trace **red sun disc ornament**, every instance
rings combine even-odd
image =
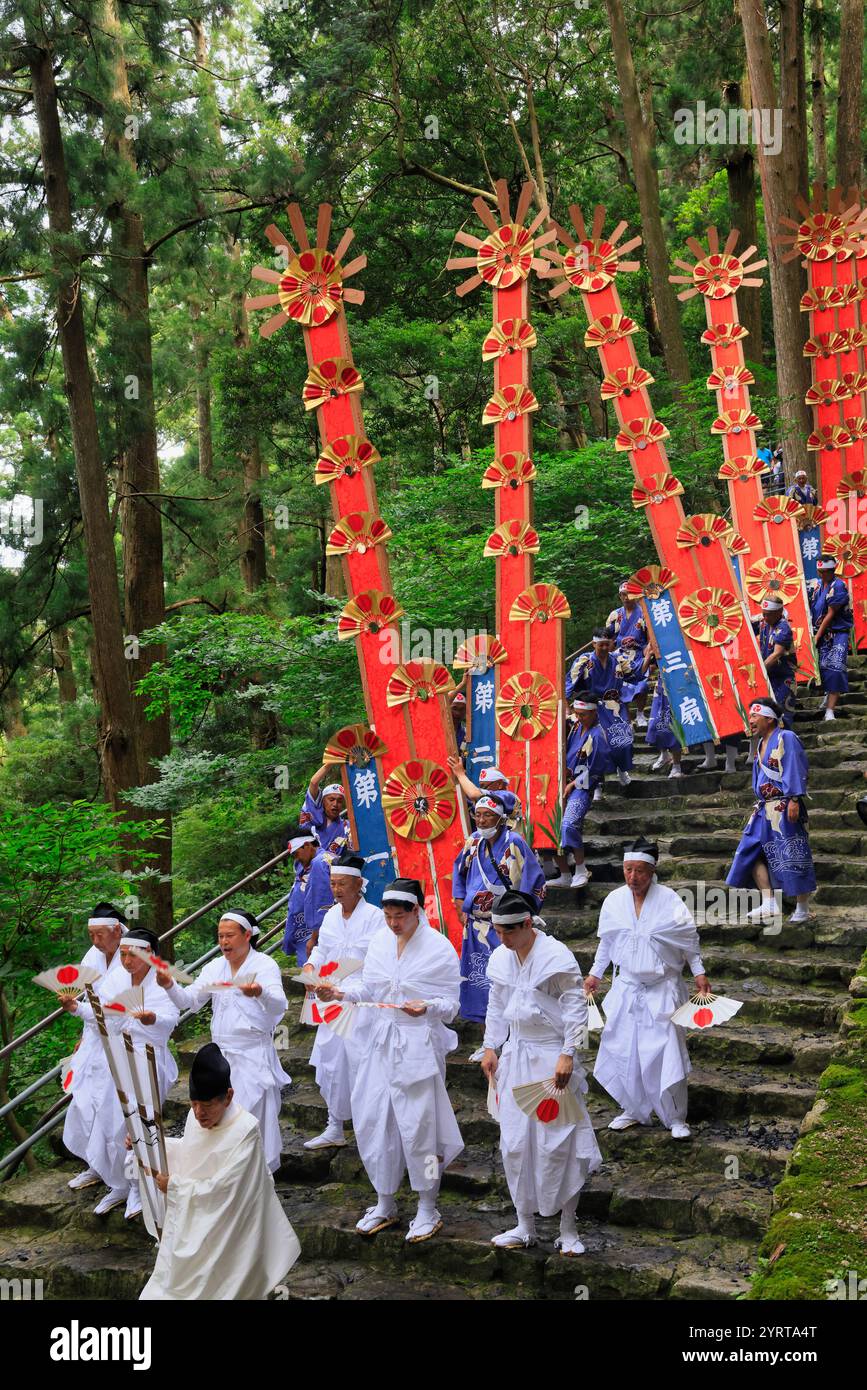
[[[709,1008],[703,1007],[696,1010],[693,1014],[693,1022],[697,1027],[702,1028],[710,1026],[713,1022],[713,1011]]]
[[[834,536],[825,536],[824,549],[837,560],[837,577],[853,578],[867,570],[867,536],[855,534],[843,534]]]
[[[337,438],[324,448],[315,465],[314,481],[317,485],[334,481],[339,478],[352,477],[364,468],[380,462],[380,454],[368,440],[361,436],[350,435]]]
[[[619,256],[617,250],[608,241],[585,239],[565,252],[563,259],[563,269],[567,280],[580,291],[587,293],[596,293],[612,283],[619,269]]]
[[[557,693],[553,685],[547,678],[536,672],[524,671],[516,674],[504,683],[496,700],[496,717],[499,727],[509,736],[523,741],[532,739],[552,728],[556,720],[558,703]]]
[[[425,703],[454,690],[455,683],[448,670],[444,665],[428,661],[411,661],[395,667],[387,683],[386,701],[389,708],[416,701]]]
[[[545,1123],[550,1123],[558,1118],[560,1111],[560,1105],[558,1101],[552,1098],[545,1098],[537,1105],[535,1113],[540,1122]]]
[[[445,770],[432,760],[410,759],[394,769],[387,779],[383,792],[383,807],[392,829],[402,837],[418,841],[429,841],[441,833],[452,823],[456,810],[456,796],[454,786]]]
[[[743,615],[740,603],[731,592],[721,588],[703,587],[681,600],[678,611],[682,625],[693,639],[714,646],[720,646],[728,643],[737,634],[743,623]]]
[[[800,574],[798,566],[792,561],[775,557],[770,557],[756,562],[747,569],[744,576],[747,591],[750,597],[758,601],[773,597],[782,598],[785,603],[791,602],[800,592]]]
[[[335,1022],[341,1015],[343,1011],[339,1004],[330,1004],[322,1011],[323,1021],[327,1024]]]
[[[307,326],[317,326],[325,322],[336,312],[343,297],[342,273],[332,254],[326,250],[312,248],[303,251],[290,262],[278,285],[280,305],[292,320]]]
[[[337,970],[339,963],[338,961],[333,961],[325,963],[321,968],[320,966],[319,975],[324,978],[335,972]]]
[[[506,289],[528,276],[534,253],[533,240],[526,228],[513,223],[507,223],[485,238],[478,250],[476,260],[478,271],[485,282],[499,289]]]
[[[394,625],[405,612],[393,596],[378,590],[370,590],[359,593],[345,605],[338,621],[338,639],[343,640],[357,637],[363,634],[376,635],[385,629]]]
[[[509,617],[510,621],[546,622],[558,619],[565,619],[571,617],[571,609],[563,593],[557,586],[537,583],[522,591],[513,602]]]
[[[375,732],[363,724],[356,724],[339,729],[330,739],[324,751],[323,763],[327,765],[350,764],[354,766],[365,766],[375,758],[383,756],[387,751],[387,747]]]
[[[73,983],[78,979],[79,971],[77,967],[70,965],[59,968],[57,974],[57,982],[63,985],[68,985]]]
[[[699,293],[708,298],[716,300],[727,297],[735,293],[741,285],[744,275],[744,269],[739,257],[719,253],[711,255],[697,262],[693,268],[692,273],[694,284]]]
[[[66,1074],[62,1082],[62,1089],[65,1091],[69,1091],[73,1081],[74,1072],[71,1068]]]

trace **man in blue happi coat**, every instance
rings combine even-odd
[[[786,728],[792,729],[796,695],[795,674],[797,663],[792,629],[784,613],[783,600],[777,596],[769,596],[762,601],[762,613],[760,618],[751,618],[752,625],[757,628],[759,647],[771,685],[775,701],[781,706],[783,723]]]
[[[557,860],[563,877],[567,871],[567,854],[573,855],[575,866],[569,887],[577,888],[585,886],[590,879],[584,859],[583,824],[597,788],[601,787],[604,774],[613,770],[614,763],[606,732],[599,719],[599,704],[595,697],[588,695],[573,699],[572,706],[576,721],[567,739],[566,756],[567,782],[563,792],[565,805],[560,834],[560,853]]]
[[[486,972],[490,953],[500,943],[491,928],[492,907],[508,889],[530,893],[539,907],[545,894],[545,876],[538,858],[523,836],[507,827],[507,807],[499,793],[486,793],[474,801],[476,829],[469,837],[454,862],[452,890],[454,902],[463,923],[460,1006],[461,1017],[473,1022],[484,1023],[489,989]]]
[[[644,728],[647,724],[645,710],[648,688],[645,658],[648,636],[642,611],[636,599],[629,594],[627,585],[624,581],[619,587],[620,606],[609,614],[606,631],[615,644],[615,654],[620,660],[621,666],[629,668],[622,687],[622,697],[625,705],[635,702],[636,712],[636,726]]]
[[[807,793],[808,762],[802,743],[794,732],[781,727],[782,709],[776,701],[763,698],[751,704],[749,711],[750,730],[757,742],[752,778],[753,788],[757,798],[726,879],[731,887],[745,887],[753,883],[761,890],[762,902],[747,916],[755,920],[771,920],[776,912],[773,892],[777,890],[798,900],[790,922],[804,922],[809,918],[808,901],[817,884],[807,828],[807,814],[804,799]]]
[[[321,786],[326,775],[335,769],[324,764],[311,778],[299,818],[301,826],[313,826],[318,843],[323,850],[332,850],[336,853],[350,844],[350,832],[344,790],[341,782],[337,781]]]
[[[820,677],[825,697],[825,720],[835,720],[835,711],[839,694],[848,692],[848,660],[849,634],[853,624],[848,587],[843,579],[836,576],[837,561],[831,555],[821,555],[817,563],[819,582],[811,601],[811,613],[818,656]]]
[[[802,505],[817,505],[818,497],[816,489],[809,484],[807,472],[802,469],[795,472],[794,483],[787,490],[786,496],[792,497]]]
[[[282,948],[285,955],[295,954],[299,968],[305,965],[308,953],[314,947],[325,913],[335,903],[331,888],[330,867],[336,852],[323,850],[312,827],[300,825],[289,828],[288,847],[294,856],[295,880],[288,900],[286,922]]]
[[[582,653],[573,664],[567,676],[566,695],[569,700],[587,695],[597,697],[599,723],[605,731],[613,762],[622,786],[629,786],[633,757],[633,731],[625,709],[623,689],[630,679],[631,660],[627,654],[616,657],[611,650],[613,645],[605,629],[595,629],[593,636],[593,651]],[[594,799],[601,799],[602,785],[600,781],[594,794]]]

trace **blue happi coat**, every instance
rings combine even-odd
[[[299,818],[299,823],[303,826],[312,826],[322,849],[337,852],[350,843],[350,833],[348,817],[345,812],[334,821],[328,819],[324,811],[321,794],[312,795],[308,789]]]
[[[849,632],[854,623],[849,604],[850,598],[848,588],[844,580],[835,577],[827,587],[820,582],[811,600],[811,615],[815,632],[830,608],[838,609],[818,646],[819,672],[823,690],[827,693],[844,693],[848,691],[848,662]]]
[[[560,846],[563,850],[572,849],[583,850],[583,825],[596,786],[601,784],[605,775],[613,770],[614,764],[606,733],[599,720],[586,729],[578,723],[569,735],[566,750],[566,764],[570,780],[576,782],[567,799],[561,827]]]
[[[453,898],[461,903],[467,920],[462,934],[460,1012],[464,1019],[483,1023],[486,1013],[489,988],[486,972],[490,953],[499,943],[490,921],[493,904],[509,888],[530,893],[539,906],[545,894],[545,878],[540,862],[522,835],[504,826],[493,840],[485,840],[478,830],[471,835],[456,858],[453,871]]]
[[[624,712],[624,687],[628,682],[630,663],[627,654],[610,655],[604,667],[594,652],[587,652],[579,656],[573,664],[567,678],[566,691],[568,699],[591,693],[599,699],[598,715],[600,724],[606,732],[614,767],[619,771],[629,771],[633,763],[633,733],[631,724]]]
[[[644,620],[640,607],[636,604],[631,613],[622,605],[609,616],[606,631],[615,639],[617,652],[622,658],[624,664],[628,661],[630,667],[622,688],[623,699],[626,704],[648,689],[648,681],[644,671],[644,660],[648,637]]]
[[[767,670],[774,697],[783,710],[785,728],[791,728],[795,709],[795,674],[797,663],[791,626],[785,618],[781,618],[773,625],[761,618],[758,627],[758,639],[761,656],[765,661],[773,652],[775,645],[780,644],[785,648],[784,655]]]
[[[649,715],[646,742],[658,750],[680,748],[681,744],[672,727],[672,711],[661,674],[658,679]]]
[[[802,486],[798,484],[794,484],[787,491],[786,495],[792,497],[802,505],[816,505],[818,501],[818,496],[815,488],[808,484]]]
[[[810,892],[816,888],[816,878],[807,830],[807,816],[804,800],[807,791],[808,761],[801,741],[791,729],[772,729],[763,751],[759,748],[753,766],[753,786],[757,799],[725,881],[732,887],[753,886],[753,866],[762,856],[766,861],[772,887],[791,897]],[[787,818],[787,806],[792,799],[798,802],[800,818],[792,823]]]
[[[330,880],[330,866],[335,854],[319,849],[306,869],[295,861],[295,880],[287,905],[287,915],[282,948],[285,955],[295,954],[300,969],[307,962],[307,943],[313,932],[321,926],[325,913],[334,903]]]

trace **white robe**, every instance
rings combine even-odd
[[[351,1118],[351,1088],[357,1069],[358,1060],[365,1047],[371,1011],[362,1009],[348,1038],[341,1038],[326,1024],[318,1025],[310,1060],[315,1069],[316,1082],[328,1108],[329,1116],[343,1122]],[[385,919],[381,909],[362,898],[349,918],[344,917],[341,904],[335,903],[325,914],[316,946],[307,961],[318,970],[328,962],[353,959],[364,960],[372,937],[385,926]]]
[[[423,999],[429,1007],[421,1017],[412,1017],[398,1009],[372,1010],[366,1049],[360,1061],[351,1097],[354,1135],[368,1176],[378,1194],[395,1194],[407,1169],[411,1187],[418,1192],[437,1188],[442,1171],[465,1147],[445,1088],[446,1054],[457,1046],[457,1036],[444,1026],[458,1013],[460,985],[459,957],[447,938],[420,924],[398,957],[398,940],[387,926],[375,934],[369,946],[363,971],[344,980],[340,986],[349,999],[401,1003]]]
[[[83,1021],[82,1037],[72,1057],[72,1100],[67,1111],[62,1136],[64,1145],[69,1151],[82,1159],[86,1158],[98,1106],[110,1079],[97,1024],[83,995],[74,1015]],[[120,953],[117,949],[108,964],[104,952],[91,945],[80,964],[100,970],[100,978],[91,985],[98,997],[106,1003],[113,999],[130,986],[130,977],[121,964]]]
[[[603,1006],[606,1018],[593,1075],[625,1111],[647,1124],[654,1110],[667,1127],[686,1116],[686,1080],[691,1067],[684,1039],[685,1030],[671,1022],[671,1015],[689,996],[682,969],[687,963],[693,975],[704,974],[698,935],[691,913],[676,892],[653,880],[637,918],[632,894],[627,884],[607,895],[600,912],[599,945],[590,973],[600,979],[612,961],[617,969]]]
[[[168,1048],[168,1041],[177,1023],[178,1009],[157,982],[154,970],[150,967],[141,985],[144,991],[144,1010],[157,1014],[155,1023],[147,1026],[129,1015],[104,1012],[122,1084],[127,1085],[126,1055],[122,1034],[130,1035],[135,1049],[137,1069],[145,1103],[149,1105],[151,1097],[149,1074],[145,1049],[148,1042],[154,1047],[160,1104],[179,1075],[177,1065]],[[104,1069],[94,1090],[94,1119],[84,1158],[110,1188],[126,1190],[135,1174],[134,1161],[128,1158],[125,1145],[126,1128],[113,1080],[103,1056]],[[133,985],[129,973],[122,967],[119,973],[111,972],[111,991],[98,991],[108,1003]],[[90,1022],[94,1018],[91,1006],[87,1002],[78,1004],[76,1015]]]
[[[575,1065],[569,1084],[582,1112],[579,1121],[571,1125],[544,1124],[523,1112],[513,1098],[512,1087],[552,1078],[561,1053],[581,1048],[587,1021],[587,1009],[578,962],[565,945],[537,929],[533,946],[523,965],[514,951],[501,944],[492,953],[487,968],[490,990],[485,1026],[484,1047],[502,1050],[495,1084],[498,1095],[502,1158],[512,1200],[518,1212],[552,1216],[581,1190],[589,1173],[601,1166],[601,1154],[582,1098],[588,1086],[582,1067]]]
[[[162,1238],[153,1274],[140,1295],[140,1300],[263,1300],[293,1266],[300,1253],[300,1244],[278,1200],[265,1160],[257,1120],[233,1101],[220,1124],[211,1130],[202,1129],[190,1110],[182,1140],[167,1140],[170,1177]]]
[[[222,954],[206,964],[193,984],[186,987],[175,984],[166,992],[179,1009],[198,1011],[209,1001],[212,1005],[211,1037],[223,1053],[231,1069],[231,1082],[238,1104],[255,1116],[260,1126],[267,1165],[272,1173],[280,1166],[282,1146],[279,1123],[282,1088],[291,1084],[291,1077],[282,1070],[273,1041],[274,1030],[288,1009],[279,967],[270,956],[252,949],[236,973],[242,975],[254,975],[263,992],[256,998],[247,998],[236,988],[210,992],[200,987],[204,984],[233,979],[231,966]]]

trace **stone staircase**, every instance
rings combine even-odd
[[[594,877],[582,893],[551,889],[543,913],[550,931],[570,944],[585,972],[592,961],[599,903],[621,877],[620,846],[640,832],[660,840],[660,878],[678,887],[705,888],[706,912],[698,915],[705,967],[715,989],[745,1001],[732,1023],[689,1038],[691,1142],[676,1142],[659,1126],[611,1132],[606,1127],[616,1107],[592,1082],[588,1102],[605,1162],[582,1193],[578,1219],[587,1254],[574,1261],[553,1253],[556,1221],[541,1221],[539,1247],[518,1253],[494,1250],[489,1237],[514,1223],[499,1158],[497,1129],[486,1113],[482,1072],[466,1060],[479,1041],[479,1028],[458,1025],[462,1045],[448,1060],[448,1083],[467,1148],[445,1175],[440,1203],[446,1227],[431,1243],[407,1247],[403,1236],[415,1206],[410,1192],[400,1194],[402,1224],[368,1241],[352,1229],[372,1197],[354,1146],[309,1154],[302,1141],[324,1127],[324,1109],[308,1064],[312,1031],[292,1025],[283,1061],[295,1084],[283,1094],[284,1153],[276,1188],[302,1243],[303,1258],[285,1281],[288,1298],[351,1299],[729,1299],[745,1293],[778,1182],[814,1095],[818,1076],[833,1058],[841,1008],[867,940],[867,831],[853,809],[867,763],[865,662],[858,658],[836,723],[821,722],[817,696],[802,696],[798,727],[811,763],[811,837],[819,882],[812,921],[768,935],[759,924],[726,922],[713,909],[712,888],[720,887],[751,803],[749,770],[741,757],[738,773],[688,772],[699,760],[688,756],[682,781],[649,770],[653,755],[638,744],[637,774],[627,791],[610,785],[588,819],[587,857]],[[153,1249],[140,1223],[124,1223],[120,1210],[96,1219],[93,1191],[70,1194],[65,1183],[74,1166],[67,1163],[0,1186],[0,1277],[43,1278],[48,1298],[135,1298],[152,1265]],[[186,1064],[201,1038],[181,1042],[182,1076],[167,1104],[167,1121],[178,1129],[186,1113]]]

